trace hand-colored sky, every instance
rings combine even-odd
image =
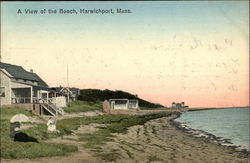
[[[1,2],[1,48],[2,62],[20,65],[28,70],[32,68],[39,75],[51,86],[67,85],[67,64],[69,68],[69,80],[70,86],[82,88],[94,88],[101,89],[122,90],[136,94],[147,100],[169,106],[173,101],[178,102],[185,101],[188,105],[193,107],[206,106],[211,107],[244,106],[249,105],[249,15],[249,1],[224,1],[202,2],[197,1],[187,2],[183,1],[169,2],[160,1],[156,2],[139,2]],[[76,14],[71,15],[53,14],[24,14],[24,9],[35,9],[39,11],[43,9],[61,9],[67,9],[111,9],[115,10],[119,8],[132,10],[131,14]],[[17,14],[18,9],[22,10],[23,14]]]

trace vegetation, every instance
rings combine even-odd
[[[93,133],[80,134],[79,141],[85,141],[84,147],[89,149],[96,153],[96,156],[100,157],[104,160],[109,161],[114,161],[119,158],[119,154],[115,151],[103,152],[102,145],[109,141],[113,141],[113,133],[125,133],[129,127],[136,125],[142,125],[148,121],[154,119],[166,116],[170,113],[153,113],[155,114],[141,115],[100,115],[92,117],[79,117],[61,120],[57,121],[57,129],[60,130],[61,134],[64,135],[72,133],[72,130],[76,130],[82,125],[87,125],[93,123],[106,124],[106,126],[98,127],[100,129]],[[13,159],[18,158],[32,158],[50,156],[66,155],[70,152],[77,151],[77,147],[76,146],[60,144],[50,144],[42,142],[42,140],[50,138],[56,137],[56,135],[47,133],[47,128],[46,124],[31,124],[35,126],[25,130],[22,132],[37,140],[39,142],[18,142],[9,137],[10,125],[9,121],[12,116],[16,114],[21,113],[32,117],[31,113],[22,109],[14,108],[6,108],[8,109],[1,108],[1,148],[1,156],[4,158],[9,158]],[[99,108],[100,104],[96,104],[89,102],[85,102],[79,101],[72,104],[71,106],[71,111],[74,110],[77,112],[80,110],[83,111],[83,110],[87,111],[88,106],[91,107],[90,105],[93,104],[91,109],[95,109]],[[80,108],[76,109],[72,109],[79,107],[76,105],[87,105],[84,109]]]
[[[101,110],[102,108],[102,103],[100,102],[83,101],[82,101],[75,101],[71,103],[70,106],[64,108],[64,111],[69,113],[72,112],[85,112],[90,111]]]
[[[119,154],[117,152],[113,151],[108,152],[103,150],[102,148],[103,144],[104,144],[109,141],[113,141],[113,133],[125,133],[129,127],[136,125],[142,125],[148,121],[150,120],[159,118],[164,117],[170,114],[171,113],[162,112],[160,113],[156,113],[145,115],[101,115],[94,117],[86,117],[66,119],[59,121],[58,120],[57,126],[58,124],[58,129],[64,134],[68,134],[79,127],[81,125],[86,125],[92,123],[107,124],[106,127],[99,127],[99,130],[93,133],[88,133],[77,135],[80,136],[79,141],[83,141],[86,143],[83,145],[85,148],[89,148],[92,151],[97,153],[95,156],[101,157],[103,160],[110,161],[114,161],[119,158]],[[132,154],[127,151],[126,151],[129,156],[129,157],[133,158]]]
[[[81,125],[86,125],[92,123],[109,124],[105,127],[100,127],[99,130],[93,133],[88,133],[80,135],[80,141],[85,141],[84,147],[93,149],[97,149],[101,147],[105,142],[109,141],[113,141],[112,137],[113,137],[112,133],[125,133],[129,127],[136,125],[142,125],[148,121],[154,119],[160,118],[168,115],[170,113],[166,113],[162,112],[161,113],[157,113],[145,115],[101,115],[94,117],[85,117],[77,118],[65,119],[57,122],[57,128],[64,134],[68,134],[79,127]]]
[[[133,95],[127,92],[121,91],[120,90],[114,91],[109,90],[89,89],[83,89],[80,91],[80,95],[78,96],[78,100],[85,101],[94,102],[98,101],[102,101],[110,99],[121,98],[134,99],[138,99],[140,107],[155,108],[163,107],[162,105],[149,102],[139,98],[137,95]]]
[[[141,107],[140,105],[140,110],[155,110],[160,108],[158,107],[159,108],[146,107]]]
[[[1,113],[0,124],[1,144],[0,148],[1,152],[1,157],[4,158],[12,159],[21,158],[34,158],[39,157],[52,156],[65,155],[70,152],[77,151],[77,147],[76,146],[60,144],[51,144],[40,142],[41,139],[44,139],[49,137],[53,137],[53,135],[50,135],[46,133],[47,128],[44,124],[38,125],[27,130],[26,129],[24,133],[28,135],[28,136],[38,140],[38,144],[37,142],[21,142],[15,141],[9,136],[10,130],[10,120],[13,115],[21,113],[31,117],[31,113],[22,109],[18,108],[0,108]]]

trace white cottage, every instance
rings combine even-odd
[[[133,109],[137,109],[139,108],[139,104],[138,100],[124,99],[110,99],[109,101],[110,105],[110,108],[114,110],[124,110]]]

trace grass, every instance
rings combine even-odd
[[[122,119],[126,119],[131,116],[127,115],[98,115],[100,116],[86,117],[81,117],[66,119],[58,121],[57,122],[57,129],[59,129],[60,130],[62,134],[69,134],[74,130],[78,129],[81,125],[87,125],[91,123],[108,124],[114,123],[117,122],[117,123],[121,121]],[[106,129],[105,127],[102,128]]]
[[[42,157],[55,156],[66,155],[70,152],[77,151],[77,147],[76,146],[60,144],[37,143],[29,142],[2,142],[1,147],[3,149],[1,155],[1,157],[9,159],[26,158],[33,158]]]
[[[28,136],[38,139],[38,143],[34,142],[21,142],[13,141],[13,139],[9,137],[10,129],[10,120],[13,115],[21,113],[24,114],[28,116],[32,116],[33,115],[29,112],[19,108],[0,108],[1,114],[0,120],[1,126],[0,130],[1,136],[1,147],[0,145],[1,153],[1,157],[7,159],[28,158],[44,157],[51,156],[55,156],[66,155],[70,152],[77,151],[77,147],[76,146],[60,144],[51,144],[40,142],[43,139],[49,138],[54,136],[46,133],[48,127],[44,124],[39,124],[24,131]]]
[[[99,130],[97,131],[93,134],[88,134],[90,133],[83,134],[83,136],[78,140],[87,142],[88,143],[84,144],[84,147],[89,148],[99,148],[97,147],[104,144],[104,142],[113,141],[112,137],[113,137],[108,130],[106,130],[102,129],[104,130]]]
[[[140,109],[143,110],[153,110],[162,109],[160,108],[155,108],[145,107],[141,107],[140,105]]]
[[[84,141],[85,143],[83,146],[97,153],[96,156],[100,157],[104,160],[109,161],[115,161],[120,156],[115,152],[107,153],[103,153],[102,147],[105,143],[109,141],[113,141],[113,133],[126,133],[127,129],[132,126],[137,125],[142,125],[146,123],[147,121],[167,116],[167,115],[171,113],[162,112],[160,113],[156,113],[144,115],[101,115],[93,117],[81,117],[61,120],[57,122],[57,129],[59,129],[60,130],[62,134],[69,134],[73,131],[71,130],[75,130],[78,128],[82,125],[87,125],[91,123],[107,124],[107,126],[105,127],[99,127],[98,126],[99,130],[94,132],[95,133],[87,133],[79,135],[80,136],[79,141]],[[129,154],[131,157],[133,156]]]
[[[95,102],[79,101],[75,101],[71,103],[70,106],[64,108],[64,111],[68,113],[86,112],[91,111],[101,110],[102,108],[102,103],[100,102]]]
[[[139,116],[133,115],[102,115],[95,117],[86,117],[78,118],[66,119],[58,122],[58,129],[63,133],[70,133],[72,129],[76,129],[77,127],[75,126],[85,125],[91,123],[95,123],[110,124],[106,127],[99,128],[99,130],[93,133],[90,133],[82,134],[79,140],[87,143],[83,146],[87,148],[92,148],[94,149],[101,146],[106,142],[111,141],[113,141],[112,137],[113,137],[112,133],[125,133],[129,127],[136,125],[142,125],[148,121],[154,119],[159,118],[165,116],[169,113],[153,113],[155,114],[143,115]]]

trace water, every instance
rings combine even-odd
[[[191,128],[208,132],[218,137],[226,138],[227,139],[231,139],[231,142],[236,145],[240,145],[244,148],[249,150],[249,112],[250,108],[234,108],[230,109],[220,109],[212,110],[192,111],[186,112],[182,114],[180,118],[176,120],[179,121],[185,124],[189,127]]]

